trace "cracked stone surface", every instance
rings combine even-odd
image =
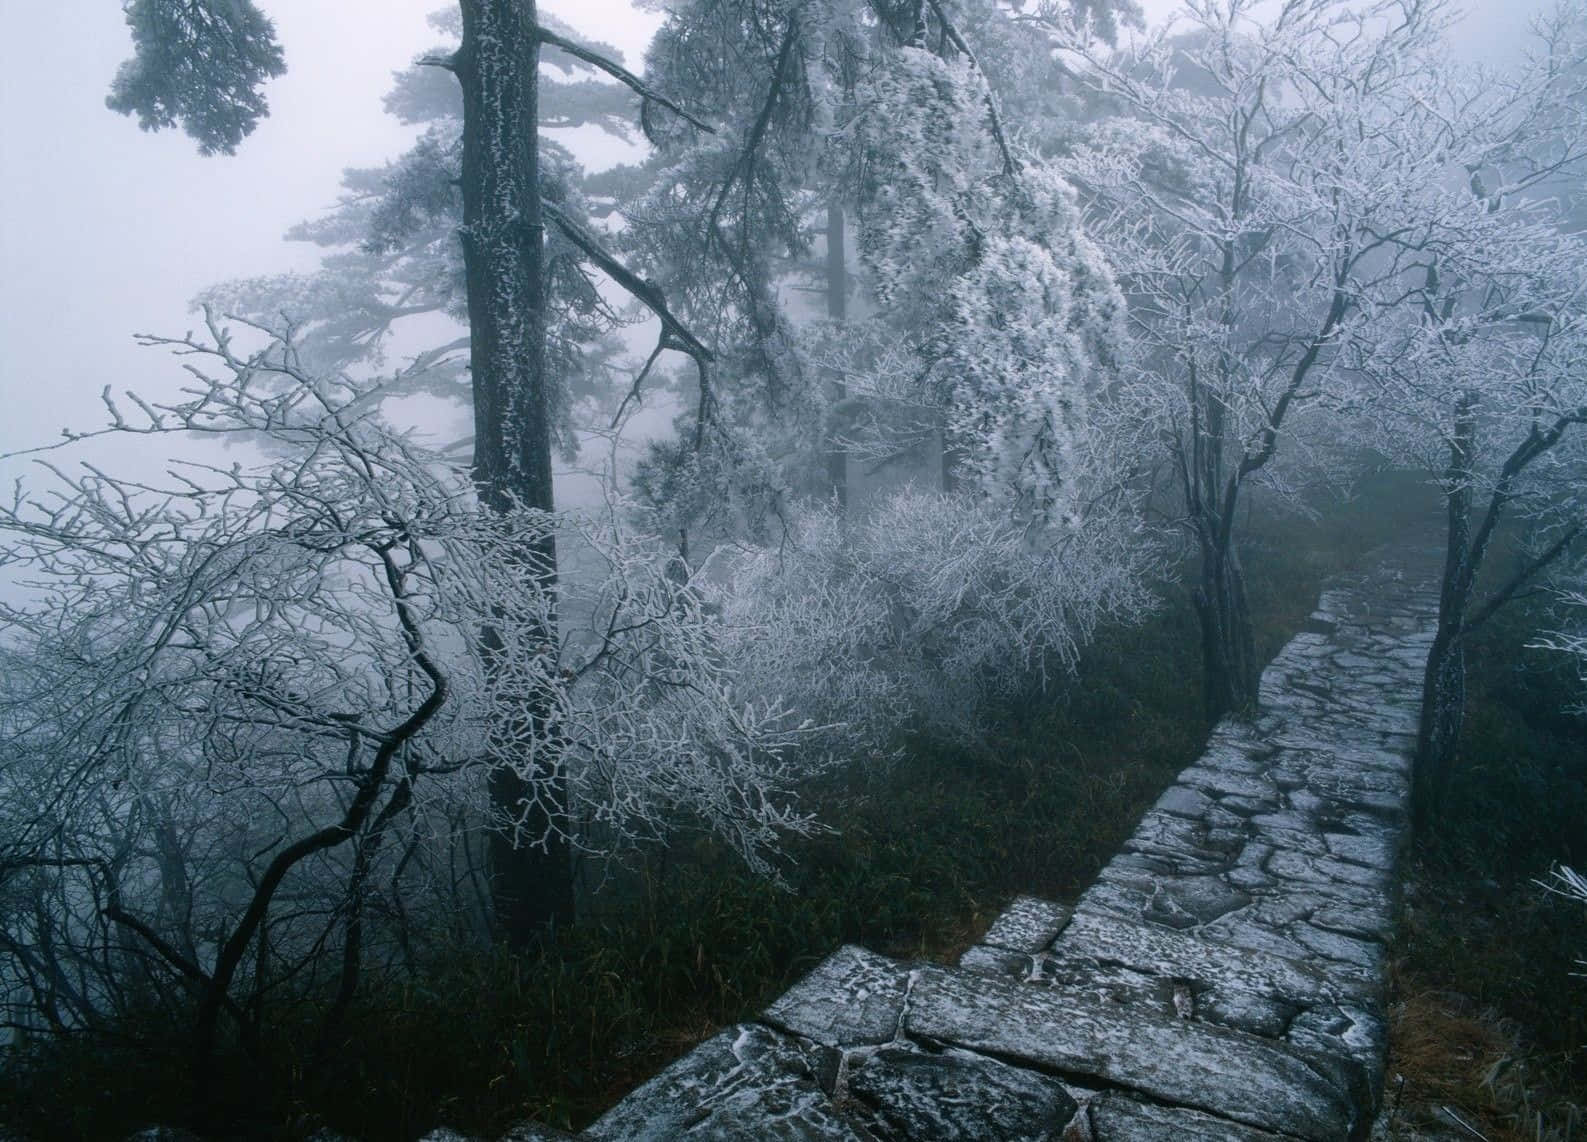
[[[869,1137],[849,1125],[828,1094],[819,1086],[810,1054],[800,1042],[757,1024],[741,1024],[706,1041],[628,1096],[577,1137],[593,1140],[648,1142],[680,1138],[728,1141],[752,1138],[787,1140],[808,1139],[863,1140]]]
[[[945,968],[923,967],[904,1021],[910,1037],[960,1047],[1028,1065],[1041,1072],[1125,1088],[1159,1101],[1208,1111],[1244,1124],[1290,1133],[1315,1142],[1337,1142],[1357,1134],[1365,1108],[1354,1107],[1346,1081],[1310,1050],[1192,1020],[1167,1017],[1134,1004],[1107,1004]]]
[[[1282,1137],[1268,1131],[1242,1126],[1202,1112],[1141,1102],[1114,1092],[1107,1092],[1097,1097],[1088,1106],[1090,1137],[1095,1142],[1163,1142],[1170,1139],[1180,1142],[1264,1142]]]
[[[1057,1137],[1078,1111],[1078,1104],[1061,1082],[1047,1076],[967,1051],[932,1052],[895,1047],[877,1050],[848,1071],[846,1091],[854,1102],[870,1109],[873,1132],[886,1139],[952,1142],[976,1142],[987,1139],[1039,1141]]]
[[[710,1039],[642,1086],[578,1137],[589,1139],[855,1139],[879,1142],[944,1139],[1050,1139],[1054,1142],[1257,1142],[1268,1139],[1364,1139],[1381,1100],[1386,1035],[1383,973],[1394,924],[1422,664],[1431,642],[1437,595],[1428,551],[1392,553],[1377,570],[1331,584],[1304,629],[1263,672],[1260,715],[1215,726],[1202,757],[1179,774],[1074,907],[1019,896],[954,967],[900,962],[851,946],[840,948],[753,1021]]]

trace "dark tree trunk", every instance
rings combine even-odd
[[[1473,468],[1476,439],[1476,396],[1468,394],[1456,404],[1449,463],[1444,475],[1447,527],[1445,564],[1442,579],[1437,630],[1425,669],[1413,781],[1413,814],[1418,829],[1426,825],[1437,808],[1447,786],[1464,714],[1465,700],[1465,624],[1480,550],[1472,549]]]
[[[552,511],[551,431],[544,354],[543,223],[538,176],[536,11],[533,0],[462,0],[463,40],[455,64],[464,94],[463,228],[475,429],[474,476],[485,508],[502,512],[517,506]],[[548,927],[573,919],[573,875],[564,778],[554,768],[525,774],[500,766],[490,775],[489,794],[494,812],[522,826],[493,832],[489,846],[492,899],[498,931],[510,946],[525,947]],[[554,539],[548,532],[524,551],[522,573],[538,590],[554,589],[556,565]],[[543,703],[528,695],[522,734],[541,737]],[[540,632],[548,655],[557,644],[554,627]],[[487,653],[495,640],[488,630],[484,639]]]
[[[1224,402],[1202,385],[1200,375],[1193,370],[1188,379],[1191,416],[1187,439],[1189,447],[1182,461],[1181,479],[1201,558],[1197,584],[1191,594],[1201,632],[1204,712],[1210,724],[1226,714],[1248,716],[1256,711],[1260,676],[1244,576],[1235,541],[1235,520],[1245,473],[1243,461],[1229,471],[1224,460],[1227,446]]]
[[[1438,808],[1448,784],[1464,716],[1466,687],[1464,642],[1460,635],[1450,633],[1441,620],[1425,669],[1413,786],[1414,817],[1418,830],[1426,826]]]
[[[1253,631],[1242,568],[1232,547],[1223,551],[1210,550],[1204,554],[1199,584],[1192,595],[1202,635],[1204,709],[1209,722],[1229,713],[1246,717],[1256,710],[1261,670],[1255,656]]]
[[[1480,517],[1475,510],[1475,496],[1479,393],[1468,389],[1455,403],[1448,464],[1443,477],[1447,514],[1446,554],[1437,631],[1425,672],[1413,787],[1413,812],[1419,828],[1429,822],[1447,791],[1465,707],[1465,640],[1547,568],[1569,555],[1587,532],[1587,524],[1579,522],[1560,528],[1542,550],[1529,555],[1505,583],[1479,602],[1475,599],[1475,583],[1519,477],[1533,462],[1553,449],[1571,428],[1587,422],[1587,414],[1573,409],[1548,422],[1535,422],[1500,467]]]
[[[845,240],[845,220],[843,207],[835,201],[828,206],[826,235],[827,243],[826,263],[828,315],[834,322],[846,321],[848,279]],[[846,510],[848,502],[847,455],[840,443],[833,441],[827,453],[826,464],[831,497],[835,499],[840,510]],[[830,382],[828,397],[835,409],[848,395],[842,379]]]

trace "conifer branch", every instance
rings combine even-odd
[[[651,88],[625,68],[604,56],[563,37],[544,27],[537,27],[533,33],[540,42],[553,46],[574,57],[614,77],[639,95],[643,100],[661,105],[700,130],[712,134],[716,133],[714,128],[691,114],[674,102]]]

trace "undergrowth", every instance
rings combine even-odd
[[[1587,720],[1565,712],[1581,696],[1574,670],[1562,657],[1523,646],[1546,616],[1519,604],[1477,633],[1470,647],[1467,716],[1451,789],[1438,818],[1418,842],[1407,891],[1396,964],[1389,1097],[1405,1103],[1397,1116],[1410,1133],[1420,1124],[1450,1127],[1452,1111],[1493,1141],[1587,1138],[1587,981],[1577,960],[1587,956],[1587,908],[1546,894],[1538,884],[1555,862],[1587,867]]]

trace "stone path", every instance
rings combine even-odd
[[[649,1139],[1015,1140],[1118,1142],[1299,1139],[1328,1142],[1365,1137],[1381,1096],[1385,1044],[1385,949],[1393,930],[1422,664],[1430,642],[1437,595],[1414,552],[1327,590],[1311,620],[1263,674],[1261,717],[1218,725],[1199,761],[1181,773],[1073,909],[1026,896],[1016,900],[955,968],[895,961],[852,946],[838,950],[755,1020],[720,1033],[646,1083],[579,1136],[593,1141]]]

